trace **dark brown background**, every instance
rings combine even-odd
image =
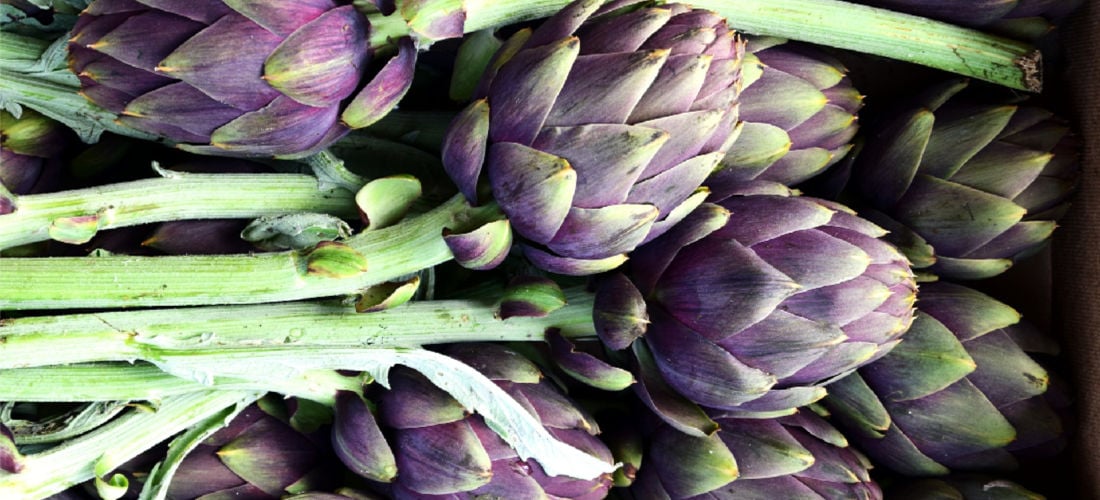
[[[1051,261],[1054,273],[1053,316],[1055,328],[1063,335],[1064,352],[1071,365],[1076,386],[1079,427],[1072,445],[1074,473],[1078,483],[1078,499],[1100,499],[1100,247],[1100,165],[1100,0],[1086,0],[1086,5],[1071,20],[1064,33],[1067,63],[1064,78],[1070,89],[1071,104],[1069,111],[1085,140],[1082,183],[1073,208],[1063,222],[1063,227],[1056,232]]]

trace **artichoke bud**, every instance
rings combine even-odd
[[[637,250],[627,275],[645,295],[650,322],[643,338],[662,377],[669,386],[699,405],[743,416],[785,415],[824,396],[823,386],[882,356],[895,346],[912,321],[916,282],[906,259],[892,246],[878,238],[885,232],[840,204],[806,197],[763,195],[725,198],[710,215],[688,218],[670,232]]]
[[[365,126],[392,108],[411,82],[411,69],[416,56],[411,42],[398,42],[399,52],[374,79],[361,86],[371,58],[369,21],[351,5],[327,0],[308,0],[287,8],[279,2],[131,2],[124,0],[95,0],[79,15],[69,43],[70,67],[81,81],[81,93],[94,103],[117,114],[119,123],[170,140],[188,151],[225,156],[303,156],[327,146],[354,128]]]
[[[997,275],[1019,260],[1035,253],[1048,242],[1057,220],[1065,210],[1078,176],[1076,141],[1063,122],[1047,110],[1025,101],[990,98],[967,93],[967,81],[950,81],[930,89],[907,104],[906,109],[881,118],[876,136],[870,139],[855,160],[849,185],[853,197],[867,208],[863,213],[891,228],[898,237],[892,240],[918,264],[941,277],[956,279],[978,279]]]
[[[209,219],[205,220],[171,221],[159,224],[151,235],[141,242],[141,245],[155,249],[168,254],[223,254],[246,253],[255,250],[254,246],[239,237],[247,222],[234,219]]]
[[[0,187],[5,188],[13,194],[28,194],[51,190],[58,180],[58,173],[62,165],[60,155],[73,140],[72,134],[65,126],[30,109],[24,108],[19,118],[5,110],[0,110]],[[7,213],[0,205],[0,214]],[[5,199],[0,194],[0,200]]]
[[[306,483],[320,484],[317,479],[318,470],[331,469],[331,465],[325,462],[324,457],[327,452],[313,437],[301,433],[279,419],[252,405],[243,411],[226,426],[201,443],[182,461],[168,489],[168,496],[172,498],[195,498],[208,495],[212,497],[222,495],[256,498],[278,498],[306,487]]]
[[[1019,323],[1019,315],[1009,307],[977,291],[955,284],[941,281],[921,285],[919,311],[904,342],[877,361],[861,368],[858,373],[829,386],[830,394],[824,403],[843,427],[857,430],[848,435],[876,462],[906,475],[942,475],[954,471],[989,471],[1014,469],[1023,460],[1050,456],[1065,446],[1064,411],[1068,404],[1059,382],[1027,353],[1031,348],[1049,352],[1048,342],[1032,339],[1036,332]]]
[[[703,201],[698,188],[724,155],[736,128],[743,44],[716,14],[679,5],[639,9],[618,15],[592,18],[601,2],[578,0],[532,31],[522,31],[503,44],[487,68],[473,102],[454,121],[444,140],[444,168],[471,203],[480,203],[479,188],[485,178],[494,198],[509,219],[525,256],[540,268],[559,274],[588,275],[619,267],[633,249],[668,229]]]
[[[593,480],[547,475],[536,461],[523,459],[476,414],[470,414],[454,399],[416,372],[396,366],[389,375],[390,388],[379,397],[379,416],[387,436],[391,436],[398,472],[393,485],[393,495],[402,498],[430,495],[467,495],[500,498],[602,498],[610,487],[610,473]],[[600,431],[594,420],[545,380],[536,365],[517,353],[496,344],[456,344],[442,347],[441,352],[473,367],[492,380],[540,421],[553,437],[611,463],[611,451],[593,435]]]

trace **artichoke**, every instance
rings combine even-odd
[[[690,436],[663,424],[651,436],[645,459],[632,489],[637,498],[678,500],[692,498],[755,499],[794,498],[810,500],[882,499],[882,492],[869,473],[871,466],[865,456],[849,446],[843,435],[815,413],[804,411],[791,416],[769,419],[717,418],[722,428],[716,434],[704,437]]]
[[[1019,260],[1036,252],[1048,241],[1058,219],[1066,209],[1078,175],[1076,141],[1067,124],[1045,109],[1034,105],[999,101],[989,102],[961,92],[968,86],[966,81],[950,81],[927,91],[904,109],[882,119],[853,164],[849,185],[853,203],[864,215],[892,232],[891,238],[911,260],[914,266],[951,279],[979,279],[999,274]]]
[[[319,488],[330,488],[338,482],[340,472],[337,463],[328,457],[331,452],[323,439],[317,436],[303,433],[255,404],[240,412],[225,428],[218,431],[191,451],[179,466],[168,488],[168,498],[225,498],[276,499],[292,493],[298,493]]]
[[[852,147],[851,141],[858,129],[857,114],[862,105],[862,97],[852,84],[843,64],[820,49],[810,45],[778,39],[757,37],[748,39],[743,72],[744,87],[740,96],[740,117],[743,123],[741,132],[721,163],[721,168],[706,181],[706,186],[718,194],[726,191],[728,185],[757,180],[765,180],[791,185],[799,183],[823,171],[844,157]]]
[[[1051,353],[1058,347],[1021,319],[1014,309],[970,288],[946,282],[922,283],[917,316],[903,343],[881,359],[829,387],[829,395],[823,402],[848,435],[875,463],[908,476],[944,475],[952,471],[990,471],[1014,469],[1022,459],[1052,456],[1063,447],[1066,439],[1062,414],[1069,404],[1063,390],[1045,369],[1029,356],[1027,351]]]
[[[378,400],[379,422],[391,443],[397,471],[391,494],[396,498],[423,498],[432,494],[444,498],[563,498],[592,499],[603,498],[611,487],[610,473],[593,480],[584,480],[561,476],[548,476],[536,461],[521,459],[478,415],[471,415],[457,402],[418,373],[395,367],[389,377],[390,387]],[[445,349],[445,353],[476,368],[495,382],[536,416],[555,438],[611,463],[611,452],[594,435],[599,432],[593,420],[550,384],[534,364],[513,351],[492,344],[459,344]]]
[[[14,194],[26,194],[46,191],[57,184],[59,170],[61,166],[60,156],[64,150],[75,139],[65,126],[30,109],[23,109],[19,119],[5,110],[0,110],[0,184]],[[6,213],[4,199],[0,196],[0,214]]]
[[[602,2],[582,0],[569,5],[534,31],[522,31],[506,43],[484,76],[481,95],[455,119],[444,140],[443,159],[445,169],[471,203],[485,202],[478,183],[483,169],[492,195],[522,241],[519,246],[536,266],[555,273],[585,275],[617,267],[636,246],[655,237],[685,215],[707,195],[699,186],[726,153],[735,131],[743,44],[718,14],[677,4],[641,9],[614,17],[586,22]]]
[[[120,123],[180,143],[182,148],[199,153],[241,156],[298,156],[324,147],[354,127],[362,127],[394,105],[403,93],[387,94],[386,102],[373,102],[372,87],[408,88],[416,50],[407,38],[400,43],[401,53],[391,61],[396,69],[382,72],[353,98],[371,56],[369,22],[353,6],[332,0],[313,0],[295,3],[292,8],[279,1],[165,1],[95,0],[79,17],[69,44],[71,69],[79,76],[83,94],[94,103],[119,115]]]
[[[658,372],[669,387],[701,406],[743,413],[785,413],[824,397],[824,385],[887,353],[911,323],[916,284],[905,257],[880,238],[885,232],[839,204],[813,198],[760,194],[732,197],[715,205],[706,205],[664,235],[635,251],[625,278],[611,279],[596,292],[596,328],[607,347],[619,350],[629,345],[650,350]],[[641,316],[617,313],[631,308],[615,307],[616,297],[644,297],[648,323],[634,329],[616,319]]]

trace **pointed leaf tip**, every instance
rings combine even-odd
[[[464,233],[444,234],[443,239],[453,254],[456,262],[466,268],[476,270],[488,270],[496,267],[507,257],[512,245],[512,233],[510,223],[506,218],[485,224],[472,231]]]
[[[352,129],[367,127],[383,117],[395,108],[411,86],[417,58],[417,50],[412,40],[406,36],[398,41],[398,53],[386,63],[370,82],[352,99],[341,115],[342,122]]]

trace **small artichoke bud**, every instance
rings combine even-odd
[[[73,140],[72,133],[63,125],[32,110],[24,108],[19,118],[4,110],[0,110],[0,184],[13,194],[27,194],[50,190],[57,182],[57,175],[61,165],[60,155]]]

